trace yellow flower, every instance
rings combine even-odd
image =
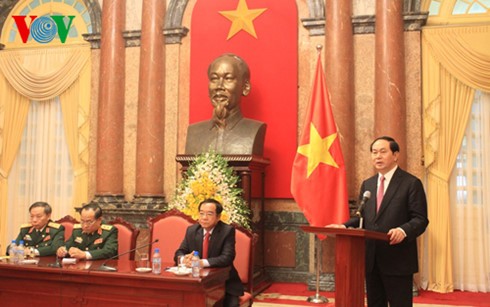
[[[230,222],[230,217],[227,211],[223,210],[225,211],[222,211],[221,216],[221,221],[223,221],[225,223],[229,224]]]
[[[191,164],[187,170],[186,175],[177,188],[173,199],[169,204],[169,209],[175,208],[197,220],[198,218],[198,207],[199,203],[208,198],[213,198],[223,204],[224,209],[221,216],[221,220],[226,223],[236,223],[250,230],[250,210],[242,197],[243,191],[236,186],[239,179],[228,165],[226,160],[220,155],[212,152],[199,155]]]

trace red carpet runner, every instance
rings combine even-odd
[[[315,304],[305,301],[309,297],[315,295],[315,291],[309,291],[306,284],[302,283],[273,283],[270,287],[260,294],[254,300],[254,305],[261,305],[260,303],[276,305],[280,306],[281,304],[295,306],[308,306],[331,307],[335,306],[334,301],[334,292],[320,292],[320,295],[327,297],[330,302],[325,304]],[[429,291],[419,290],[419,296],[414,297],[414,304],[425,304],[445,306],[463,306],[490,307],[490,293],[480,293],[456,291],[452,293],[442,294]]]

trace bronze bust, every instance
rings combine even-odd
[[[208,94],[214,109],[212,119],[192,124],[188,127],[185,151],[186,154],[198,154],[210,150],[223,154],[263,155],[263,151],[266,128],[266,124],[252,119],[244,118],[241,112],[240,104],[242,96],[247,96],[251,89],[249,68],[245,61],[236,55],[227,53],[220,56],[211,63],[208,69]]]

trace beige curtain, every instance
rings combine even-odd
[[[6,242],[6,221],[8,181],[8,174],[16,155],[25,123],[30,100],[44,101],[59,96],[62,104],[65,127],[73,168],[75,172],[75,192],[73,206],[87,201],[88,173],[88,122],[90,98],[90,77],[90,47],[86,45],[50,48],[6,50],[0,51],[0,170],[1,174],[0,185],[0,242]]]
[[[69,88],[79,77],[80,72],[87,63],[90,55],[90,49],[87,47],[61,47],[54,48],[11,50],[5,50],[0,53],[0,66],[3,73],[13,88],[18,92],[31,100],[43,101],[59,96]]]
[[[490,93],[485,93],[481,91],[475,91],[472,109],[461,147],[450,180],[450,196],[452,240],[454,288],[461,291],[482,292],[490,292],[490,192],[488,188],[490,181],[490,123]]]
[[[0,156],[0,239],[2,243],[7,243],[6,233],[7,235],[7,211],[8,207],[7,202],[8,180],[8,176],[11,167],[15,159],[23,131],[26,121],[29,108],[29,100],[15,91],[8,83],[2,74],[0,68]]]
[[[52,218],[55,220],[68,214],[74,215],[73,204],[75,180],[73,166],[71,162],[67,139],[64,130],[62,111],[60,99],[56,98],[40,102],[31,100],[26,122],[16,156],[8,175],[7,238],[12,239],[16,237],[19,232],[20,225],[29,221],[28,207],[34,202],[41,200],[48,202],[53,210]]]
[[[429,290],[444,293],[454,291],[452,267],[449,197],[449,180],[461,143],[468,120],[475,89],[490,91],[490,49],[488,45],[490,38],[490,26],[469,27],[437,28],[424,28],[422,32],[423,108],[424,138],[424,150],[425,166],[428,172],[427,192],[428,204],[428,211],[430,223],[424,238],[427,242],[427,260],[422,262],[427,266],[422,271],[428,274],[421,279],[426,280]]]

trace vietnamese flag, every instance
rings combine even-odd
[[[302,133],[296,155],[293,163],[291,185],[291,191],[294,198],[303,212],[310,225],[321,227],[333,223],[342,223],[349,219],[348,200],[344,162],[338,133],[333,114],[319,52],[310,103],[308,107]]]

